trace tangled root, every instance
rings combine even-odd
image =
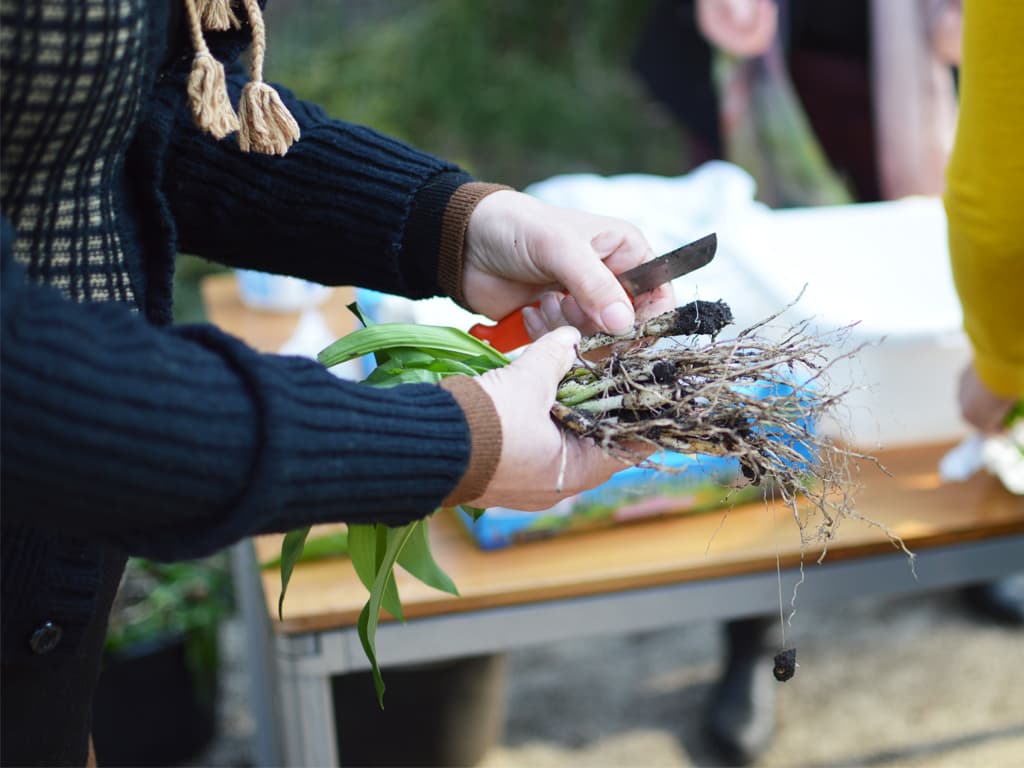
[[[764,335],[765,327],[789,307],[727,339],[717,339],[719,331],[733,319],[725,302],[695,302],[642,324],[626,339],[598,335],[582,340],[581,353],[608,346],[608,355],[595,363],[582,360],[564,376],[551,416],[567,431],[595,441],[606,451],[641,466],[676,472],[658,460],[666,452],[710,454],[736,459],[747,481],[768,487],[788,504],[799,527],[802,545],[822,544],[822,555],[845,517],[862,518],[853,511],[851,459],[866,459],[878,464],[874,458],[845,448],[815,430],[826,414],[834,411],[851,388],[830,391],[827,373],[837,361],[855,355],[862,347],[837,354],[852,326],[815,336],[809,331],[810,320],[799,321],[780,334]]]

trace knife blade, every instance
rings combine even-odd
[[[717,248],[717,235],[712,233],[616,276],[633,302],[638,296],[659,286],[708,264],[714,258]],[[471,335],[489,343],[501,352],[508,352],[528,344],[531,340],[523,322],[522,308],[503,318],[493,325],[476,324],[468,331]],[[538,306],[538,302],[530,306]]]
[[[706,265],[714,258],[717,248],[717,235],[713,233],[682,246],[655,259],[628,270],[617,277],[632,298]]]

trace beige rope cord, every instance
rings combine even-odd
[[[231,6],[231,0],[198,0],[197,7],[202,26],[204,29],[222,31],[231,28],[240,29],[241,23]]]
[[[267,154],[284,155],[293,141],[298,140],[300,133],[298,125],[274,89],[263,81],[263,64],[266,46],[265,26],[257,0],[243,0],[253,31],[253,44],[250,82],[244,87],[239,107],[240,127],[239,142],[243,151],[254,151]]]
[[[228,97],[224,67],[210,52],[205,41],[195,0],[185,0],[192,41],[196,52],[187,85],[187,90],[195,123],[202,130],[219,139],[239,129],[239,122]]]
[[[232,27],[240,28],[241,23],[231,6],[231,0],[185,0],[195,55],[187,89],[196,126],[219,140],[235,131],[239,131],[239,145],[242,151],[284,156],[293,142],[300,138],[300,128],[274,88],[263,81],[263,65],[266,48],[266,32],[262,13],[257,0],[241,0],[248,15],[253,37],[251,79],[243,89],[237,115],[233,109],[228,96],[224,67],[210,52],[203,36],[203,30],[225,30]]]

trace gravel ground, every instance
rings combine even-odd
[[[857,601],[825,610],[800,610],[786,638],[799,649],[800,668],[794,679],[778,688],[779,725],[775,742],[758,765],[842,768],[849,766],[891,766],[931,768],[1007,768],[1024,764],[1024,630],[999,626],[968,614],[956,592],[907,598]],[[701,708],[719,671],[721,649],[717,624],[697,623],[673,630],[544,645],[509,653],[506,683],[507,719],[503,738],[487,753],[480,768],[543,768],[547,766],[721,766],[700,734]],[[242,661],[244,641],[239,625],[231,623],[223,636],[227,663],[221,735],[191,766],[246,766],[255,764],[249,740],[256,726],[246,706],[247,686]]]

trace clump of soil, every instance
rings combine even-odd
[[[697,300],[651,319],[638,324],[632,335],[634,339],[673,337],[701,335],[715,336],[734,320],[731,309],[723,300],[711,301]],[[581,342],[580,353],[584,354],[598,348],[623,342],[621,337],[614,337],[599,333],[588,337]]]
[[[773,674],[777,681],[783,682],[787,681],[793,677],[797,668],[796,657],[796,648],[792,648],[781,651],[774,658]]]

